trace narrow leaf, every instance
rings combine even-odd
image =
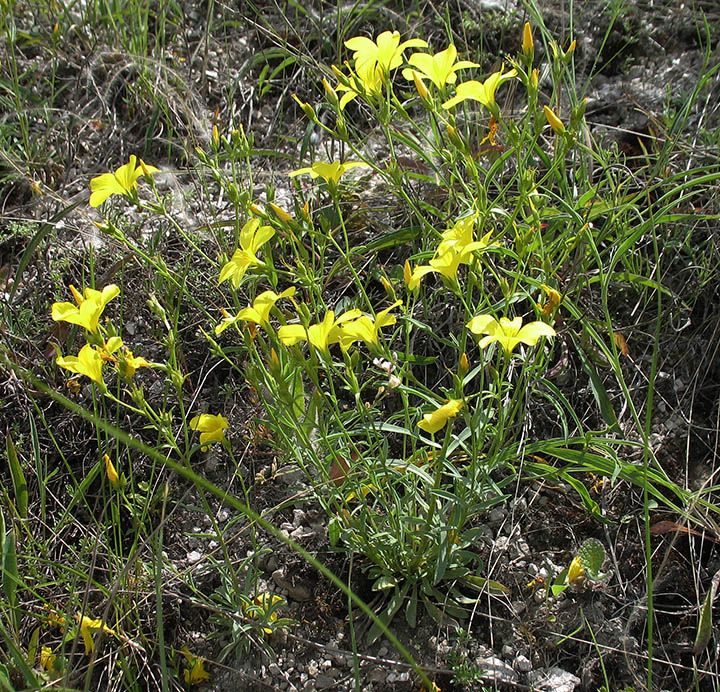
[[[706,596],[701,609],[697,632],[694,644],[693,650],[694,656],[699,656],[708,644],[712,633],[712,607],[720,580],[720,569],[713,577],[710,588]]]
[[[24,475],[13,443],[9,431],[6,437],[6,450],[10,468],[15,495],[15,502],[18,515],[23,519],[27,519],[28,501],[28,490]]]

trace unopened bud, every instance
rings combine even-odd
[[[292,96],[294,100],[298,103],[309,120],[313,122],[318,122],[316,114],[312,106],[308,103],[300,101],[296,94],[293,94]]]
[[[429,93],[423,82],[421,78],[417,72],[413,70],[412,74],[415,85],[419,95],[423,100],[429,100]]]
[[[269,205],[275,214],[285,223],[287,223],[292,220],[293,217],[287,212],[283,209],[277,205],[269,201]]]
[[[556,134],[560,135],[565,132],[565,127],[562,122],[548,106],[543,106],[543,108],[547,121]]]
[[[462,377],[468,372],[469,368],[469,363],[467,355],[464,351],[460,357],[459,366],[459,372]]]
[[[526,22],[524,26],[523,33],[522,51],[529,59],[531,62],[534,55],[534,43],[533,39],[531,26],[529,22]]]

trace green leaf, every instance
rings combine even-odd
[[[27,519],[28,501],[28,490],[24,475],[13,443],[9,431],[6,436],[6,450],[10,468],[15,495],[16,510],[20,518]]]
[[[394,593],[390,599],[387,606],[384,611],[378,614],[378,618],[384,625],[388,626],[403,604],[410,585],[407,581],[400,590],[396,587]],[[368,645],[374,643],[384,632],[376,620],[368,632],[367,637],[367,641]]]
[[[409,626],[414,629],[417,624],[417,614],[418,592],[417,585],[415,585],[410,596],[407,601],[405,611],[406,620]]]
[[[707,645],[712,634],[712,606],[717,592],[718,584],[720,580],[720,570],[714,576],[709,590],[705,598],[702,606],[698,623],[698,628],[694,644],[693,650],[694,656],[699,656]]]
[[[397,586],[397,581],[395,578],[388,575],[383,575],[376,580],[371,587],[373,591],[380,591],[389,589]]]
[[[3,548],[2,561],[2,587],[9,607],[11,619],[16,631],[19,629],[20,621],[20,616],[17,606],[17,588],[19,581],[17,569],[17,561],[15,537],[14,531],[12,528],[6,532]]]
[[[550,588],[551,592],[554,597],[558,595],[568,588],[567,579],[568,572],[568,568],[564,568],[558,575],[553,583]]]
[[[610,431],[620,432],[620,428],[613,408],[608,395],[597,371],[587,354],[585,353],[577,339],[573,338],[573,340],[583,368],[590,378],[591,388],[595,399],[601,411],[603,418],[608,425]]]
[[[488,592],[492,595],[499,596],[506,596],[510,594],[510,589],[499,582],[475,575],[468,575],[461,578],[462,583],[478,591],[479,593]]]
[[[578,556],[584,571],[588,578],[594,581],[598,579],[605,557],[605,549],[601,542],[593,538],[589,538],[583,542],[578,551]]]

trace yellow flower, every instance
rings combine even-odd
[[[329,346],[335,343],[340,343],[342,336],[341,326],[344,322],[356,319],[362,314],[360,310],[355,309],[344,313],[336,319],[333,311],[327,311],[322,322],[311,325],[306,329],[302,324],[283,325],[278,329],[278,337],[287,346],[292,346],[302,341],[307,341],[323,353],[328,353]]]
[[[444,254],[448,248],[462,248],[467,255],[477,249],[485,249],[491,245],[490,240],[493,231],[488,232],[478,241],[473,241],[475,223],[479,215],[475,214],[458,219],[454,225],[442,233],[442,240],[437,249],[436,255]]]
[[[480,348],[485,348],[491,343],[496,341],[500,343],[505,351],[506,355],[510,355],[514,348],[520,343],[532,346],[543,336],[553,336],[557,333],[551,326],[539,321],[531,322],[522,327],[522,318],[518,317],[512,320],[502,317],[499,322],[493,317],[489,315],[479,315],[471,320],[467,325],[471,332],[478,335],[483,334],[487,335],[479,341]]]
[[[370,317],[366,315],[362,315],[351,321],[342,324],[342,335],[340,339],[341,348],[346,350],[355,342],[361,340],[370,346],[378,344],[379,331],[382,327],[394,325],[396,322],[396,316],[389,314],[391,310],[402,304],[402,300],[396,300],[392,305],[376,314],[374,318]]]
[[[418,427],[427,432],[433,434],[437,432],[445,426],[449,418],[454,418],[462,408],[464,404],[462,400],[449,400],[447,403],[439,407],[432,412],[424,415],[422,420],[418,423]]]
[[[220,334],[228,327],[240,320],[250,321],[263,326],[267,329],[269,326],[269,314],[271,309],[279,299],[295,295],[296,287],[291,287],[279,294],[271,290],[265,291],[256,297],[251,307],[247,307],[240,311],[234,316],[230,315],[226,315],[222,322],[216,326],[215,333]]]
[[[456,71],[463,68],[480,67],[475,62],[463,61],[456,62],[457,51],[454,45],[450,44],[447,49],[433,55],[426,53],[413,53],[408,61],[412,68],[405,68],[402,72],[404,79],[413,80],[417,76],[429,79],[438,89],[442,89],[448,84],[454,84],[457,79]]]
[[[47,646],[42,646],[39,655],[39,662],[42,668],[47,671],[51,671],[53,669],[57,656],[53,653],[51,648]]]
[[[84,642],[86,655],[90,654],[94,649],[94,632],[101,629],[108,634],[116,635],[115,631],[109,628],[103,624],[101,619],[92,619],[84,615],[77,613],[76,618],[80,626],[80,631]]]
[[[120,353],[117,364],[119,374],[125,379],[131,379],[134,375],[137,369],[141,367],[151,367],[151,363],[142,357],[141,356],[135,357],[129,349],[125,348]]]
[[[106,453],[104,456],[105,467],[106,469],[106,474],[110,483],[117,489],[121,488],[120,487],[120,478],[115,467],[110,458]]]
[[[120,294],[120,289],[114,284],[109,284],[101,291],[90,288],[85,288],[82,295],[70,284],[70,290],[75,300],[76,306],[69,302],[57,302],[52,305],[52,320],[57,321],[64,321],[82,326],[90,332],[95,334],[99,327],[99,319],[108,302]]]
[[[243,605],[243,611],[248,618],[256,620],[261,619],[266,622],[271,623],[277,621],[278,617],[276,606],[284,601],[281,597],[268,592],[264,592],[256,596],[253,600],[253,607]],[[266,634],[272,634],[272,629],[268,627],[262,628]]]
[[[461,102],[469,99],[478,101],[486,107],[497,117],[499,114],[495,99],[495,91],[501,84],[517,75],[517,71],[513,69],[506,73],[501,70],[492,74],[483,83],[473,80],[462,83],[457,86],[456,94],[454,97],[442,104],[444,109],[449,109]]]
[[[380,67],[371,67],[371,69],[366,69],[359,73],[354,71],[348,67],[349,74],[347,76],[334,65],[332,69],[339,81],[336,91],[347,92],[340,98],[339,105],[340,110],[343,110],[349,102],[358,96],[362,96],[371,99],[377,98],[381,94],[383,83],[383,73]]]
[[[65,369],[71,372],[89,377],[91,380],[104,387],[104,382],[102,376],[103,359],[100,351],[96,350],[92,345],[86,344],[80,351],[77,356],[68,356],[64,357],[60,356],[56,359],[56,364]]]
[[[305,167],[291,172],[289,177],[294,177],[302,174],[309,173],[313,179],[321,177],[332,187],[336,186],[344,173],[353,168],[358,167],[368,167],[368,164],[356,161],[350,161],[343,163],[339,161],[335,161],[330,163],[322,162],[314,162],[311,167]]]
[[[201,443],[203,452],[207,451],[208,447],[208,443],[225,440],[224,430],[228,428],[228,419],[221,415],[202,414],[194,417],[190,421],[189,426],[192,430],[201,432],[199,442]]]
[[[117,194],[132,198],[133,194],[137,187],[137,179],[141,176],[159,172],[158,168],[146,164],[140,159],[140,164],[136,166],[136,155],[131,155],[128,164],[123,165],[113,173],[106,173],[92,179],[90,183],[91,193],[89,204],[93,207],[98,207],[111,195]]]
[[[427,42],[420,39],[411,39],[401,43],[399,31],[385,31],[378,35],[377,43],[366,37],[358,36],[345,41],[345,46],[353,52],[355,70],[359,73],[366,71],[374,71],[378,66],[385,75],[403,63],[402,53],[406,48],[427,47]]]
[[[219,285],[231,277],[234,288],[238,288],[248,268],[252,266],[258,266],[263,264],[256,256],[260,248],[275,235],[275,230],[270,226],[259,227],[260,221],[254,217],[244,225],[240,233],[240,247],[235,252],[230,260],[221,269],[219,280]]]
[[[582,566],[579,556],[575,556],[570,563],[566,577],[566,583],[571,584],[584,576],[584,569]]]
[[[541,287],[548,299],[547,303],[543,306],[538,303],[538,307],[549,317],[551,317],[552,313],[562,301],[562,297],[559,292],[551,287],[541,283]]]
[[[405,282],[409,290],[413,290],[417,287],[424,276],[430,273],[440,273],[451,281],[455,281],[460,264],[471,264],[474,251],[484,249],[490,246],[491,231],[487,233],[478,241],[473,241],[473,232],[477,215],[471,215],[458,220],[453,227],[443,232],[441,241],[434,256],[427,265],[419,265]]]
[[[543,109],[547,120],[554,132],[559,135],[565,131],[565,127],[562,122],[549,107],[544,105]]]
[[[193,655],[186,646],[181,651],[182,655],[186,658],[189,668],[184,669],[184,679],[186,684],[193,685],[200,684],[210,679],[210,674],[204,668],[204,659]]]

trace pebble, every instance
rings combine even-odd
[[[384,683],[386,679],[386,673],[384,669],[378,666],[374,666],[366,673],[366,678],[369,682]]]
[[[272,576],[273,580],[279,588],[284,589],[287,593],[288,597],[297,601],[306,601],[311,599],[311,592],[309,588],[300,583],[296,584],[286,577],[284,569],[281,568],[273,571]]]
[[[494,508],[489,512],[488,519],[488,523],[492,525],[501,523],[505,518],[506,514],[505,510],[501,508]]]
[[[333,688],[335,686],[336,682],[333,677],[325,674],[319,674],[315,681],[315,686],[317,690],[325,690]]]
[[[580,679],[576,676],[558,667],[552,667],[550,668],[543,668],[529,672],[527,676],[528,683],[539,692],[573,692],[580,683]]]
[[[475,660],[475,665],[483,671],[483,677],[490,679],[496,682],[502,682],[512,684],[518,682],[518,675],[512,667],[501,659],[496,657],[492,657],[484,658],[480,657]]]
[[[204,556],[200,552],[196,551],[192,551],[187,554],[187,560],[189,564],[195,564],[202,560]]]
[[[521,654],[516,657],[512,667],[519,673],[527,673],[532,670],[532,664],[530,660],[525,656]]]

